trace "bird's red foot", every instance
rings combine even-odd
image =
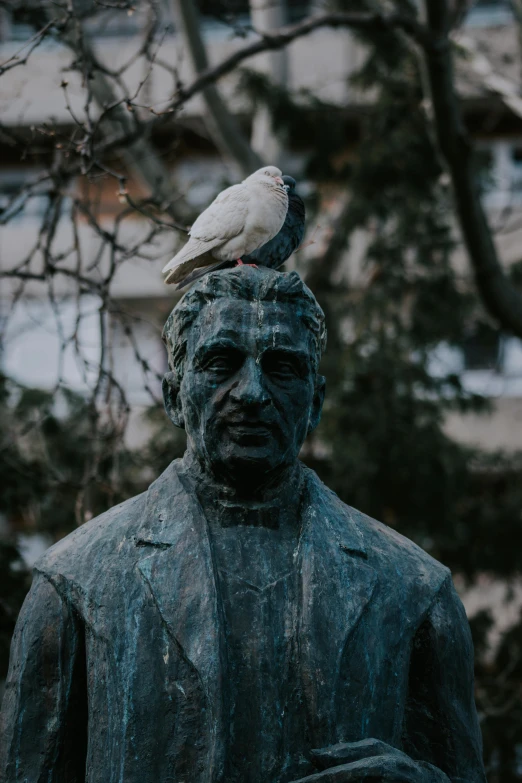
[[[244,264],[244,262],[240,259],[238,259],[236,263],[237,266],[247,266],[252,267],[257,269],[259,265],[255,264]]]

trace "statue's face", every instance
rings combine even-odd
[[[295,305],[266,302],[251,302],[220,297],[213,303],[205,306],[189,331],[184,373],[177,401],[191,447],[217,475],[240,487],[243,482],[249,485],[262,483],[295,460],[308,431],[317,424],[321,411],[325,380],[317,378],[313,365],[313,336],[299,317]]]

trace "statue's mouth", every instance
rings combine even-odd
[[[261,438],[263,439],[272,436],[272,427],[269,423],[261,421],[238,420],[227,422],[227,428],[231,435],[240,438],[238,439],[253,437],[257,439]]]

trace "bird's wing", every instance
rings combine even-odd
[[[219,237],[206,241],[191,237],[186,244],[167,264],[163,269],[163,273],[170,273],[168,278],[164,282],[177,282],[177,278],[172,278],[172,273],[182,268],[186,271],[190,271],[197,266],[202,264],[201,256],[207,253],[217,246],[222,244],[222,239]]]
[[[247,256],[243,256],[243,263],[254,263],[274,269],[278,269],[292,254],[300,245],[304,236],[305,224],[305,208],[302,199],[293,193],[289,200],[289,206],[283,227],[275,237]]]
[[[211,241],[218,236],[224,242],[240,234],[244,229],[247,216],[249,200],[249,188],[242,183],[230,187],[220,193],[210,205],[197,219],[193,225],[190,232],[191,237],[204,241]]]
[[[202,264],[199,258],[242,232],[246,221],[249,199],[248,188],[240,183],[221,192],[205,211],[197,218],[190,231],[190,237],[187,243],[167,264],[162,271],[169,274],[165,280],[166,283],[178,282],[197,266],[204,266],[214,263],[214,259]]]
[[[292,252],[300,246],[304,237],[305,232],[306,212],[304,202],[298,195],[294,193],[289,202],[289,207],[287,215],[287,220],[289,225],[293,230],[295,245]]]

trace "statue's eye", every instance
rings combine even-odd
[[[283,380],[290,380],[294,378],[302,376],[302,369],[299,357],[290,355],[286,352],[270,351],[264,354],[262,362],[264,372],[273,377]]]
[[[230,349],[223,349],[218,351],[214,351],[201,359],[200,366],[206,371],[218,375],[226,375],[231,374],[237,370],[241,364],[241,354],[237,351]]]
[[[228,369],[229,363],[226,358],[220,357],[222,358],[216,357],[206,364],[206,369],[208,370],[219,371],[223,371]]]

